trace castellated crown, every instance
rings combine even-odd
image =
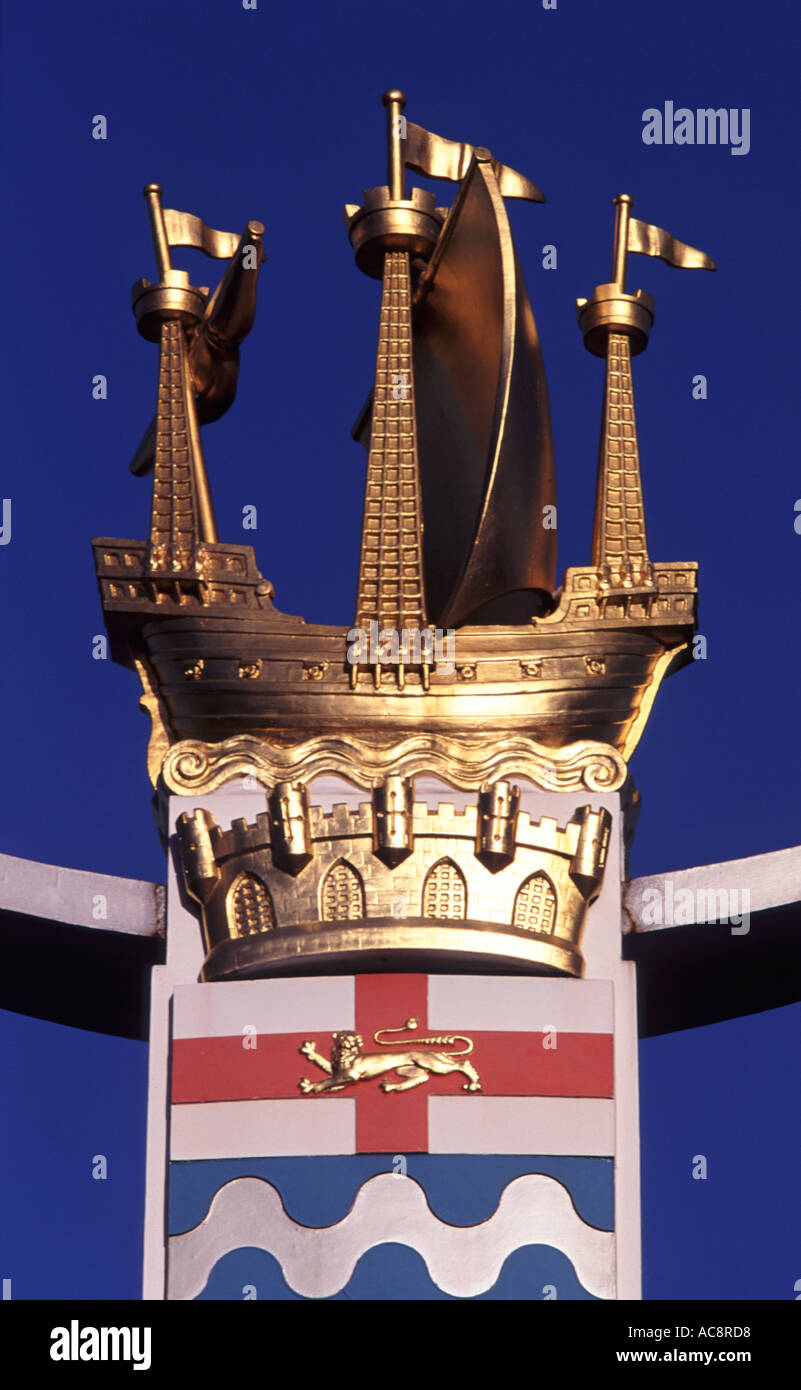
[[[389,776],[356,811],[340,803],[328,813],[310,803],[303,783],[278,783],[268,797],[268,809],[251,824],[240,818],[223,831],[210,811],[203,808],[177,818],[177,840],[187,892],[200,906],[206,958],[202,978],[214,980],[353,969],[412,969],[421,968],[522,970],[580,976],[583,972],[580,940],[588,905],[600,892],[611,825],[609,811],[581,806],[562,829],[552,817],[534,821],[520,809],[520,789],[502,781],[484,785],[474,804],[461,810],[446,802],[434,809],[413,800],[413,780]]]

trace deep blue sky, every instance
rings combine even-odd
[[[133,674],[91,657],[92,636],[103,629],[89,540],[147,535],[150,487],[126,466],[154,405],[156,351],[137,336],[130,308],[130,283],[154,272],[141,185],[160,180],[168,203],[232,231],[257,216],[267,227],[259,322],[244,349],[239,395],[232,413],[206,431],[206,448],[222,538],[254,542],[261,571],[275,583],[279,607],[319,621],[347,622],[352,612],[365,458],[348,433],[370,380],[378,288],[354,270],[340,207],[385,178],[382,89],[399,84],[409,93],[408,117],[446,136],[483,143],[546,190],[547,206],[513,205],[513,224],[545,351],[559,472],[560,568],[588,561],[602,369],[582,348],[572,302],[608,278],[614,193],[632,192],[636,213],[716,257],[719,274],[682,273],[634,256],[628,285],[655,295],[658,321],[635,376],[650,548],[655,560],[698,559],[708,657],[665,685],[632,768],[645,802],[632,860],[635,875],[759,853],[798,843],[798,605],[801,547],[792,509],[801,492],[798,446],[797,321],[791,294],[798,259],[799,11],[793,0],[676,0],[664,8],[635,0],[481,4],[466,0],[412,12],[385,1],[242,9],[240,0],[103,3],[8,0],[3,12],[3,83],[7,378],[2,496],[12,498],[12,544],[2,547],[4,767],[0,852],[163,882],[164,861],[152,823],[144,761],[147,730]],[[787,1059],[796,1057],[801,1006],[641,1045],[647,1295],[791,1298],[798,1264],[796,1173],[801,1136]],[[2,1016],[12,1133],[2,1189],[11,1224],[0,1271],[18,1297],[136,1296],[144,1143],[145,1047]],[[751,152],[741,158],[720,147],[645,147],[640,113],[669,99],[684,106],[750,108]],[[95,1152],[115,1155],[107,1184],[88,1177]],[[692,1154],[710,1154],[710,1180],[689,1179]],[[259,505],[259,531],[241,532],[242,506]],[[185,257],[199,284],[216,271],[199,257]],[[91,377],[108,375],[109,400],[92,401]],[[709,400],[691,399],[693,374],[708,375]],[[543,244],[558,246],[558,271],[541,269]],[[91,139],[92,116],[108,116],[109,140]]]

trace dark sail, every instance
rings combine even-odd
[[[538,335],[492,163],[480,157],[473,160],[444,227],[423,284],[414,315],[414,365],[424,529],[425,578],[430,621],[442,627],[462,623],[473,615],[486,622],[521,621],[520,591],[526,591],[522,606],[535,613],[555,586],[556,530],[543,527],[544,507],[555,504],[555,476],[549,404]],[[357,426],[357,437],[366,444],[369,437],[369,406]],[[490,603],[486,614],[475,613]]]

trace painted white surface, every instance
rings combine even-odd
[[[166,1185],[169,1066],[169,992],[165,966],[153,967],[151,978],[151,995],[147,1134],[143,1274],[143,1300],[162,1300],[165,1296]]]
[[[14,912],[72,925],[142,936],[151,936],[164,929],[163,887],[152,883],[62,867],[0,854],[0,911]],[[103,907],[106,917],[93,915]],[[96,901],[102,896],[105,900],[104,906]]]
[[[181,893],[172,853],[168,858],[167,919],[168,925],[166,958],[167,974],[171,985],[198,981],[204,960],[204,952],[199,921],[181,899]],[[182,808],[173,815],[172,826],[180,812]],[[176,798],[172,798],[171,803],[173,808]]]
[[[636,966],[634,962],[618,960],[615,970],[615,1014],[614,1083],[616,1102],[615,1200],[618,1280],[618,1300],[639,1300],[642,1296],[642,1263],[640,1151]]]
[[[170,1145],[171,1158],[175,1160],[346,1154],[355,1153],[355,1100],[315,1097],[310,1100],[257,1100],[172,1105]]]
[[[615,1150],[614,1101],[599,1098],[545,1097],[476,1097],[432,1096],[428,1100],[429,1152],[449,1153],[518,1154],[592,1156],[612,1156]]]
[[[610,1034],[614,1028],[612,982],[505,976],[429,976],[427,1030],[472,1029],[478,1031],[540,1031],[549,1027],[565,1033]],[[333,976],[176,986],[173,1005],[173,1037],[182,1038],[242,1036],[245,1028],[251,1026],[264,1033],[303,1032],[312,1029],[325,1032],[355,1028],[355,976]]]
[[[604,981],[578,981],[561,979],[494,976],[442,976],[429,976],[428,1001],[428,1027],[439,1030],[459,1028],[480,1031],[539,1031],[550,1027],[562,1032],[605,1034],[613,1032],[613,991],[611,983]]]
[[[654,931],[670,927],[671,923],[655,923],[650,919],[653,914],[644,912],[653,898],[644,903],[644,895],[657,891],[664,898],[666,881],[671,880],[674,901],[679,892],[689,890],[695,896],[700,893],[731,893],[736,890],[740,903],[745,890],[749,895],[749,909],[751,913],[801,901],[801,846],[750,857],[633,879],[625,891],[625,905],[637,930]]]
[[[355,980],[353,975],[255,981],[222,982],[211,985],[182,985],[175,988],[173,1008],[173,1036],[180,1039],[243,1036],[246,1028],[256,1027],[257,1033],[293,1033],[316,1029],[322,1033],[355,1028]]]

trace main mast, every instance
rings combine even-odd
[[[412,255],[426,255],[434,248],[440,224],[433,210],[434,196],[417,189],[406,200],[402,146],[404,93],[390,89],[381,97],[387,113],[388,185],[365,192],[365,206],[362,210],[347,209],[350,235],[360,269],[383,280],[354,627],[381,642],[382,635],[399,633],[398,685],[404,686],[408,655],[402,633],[423,633],[428,624],[423,563],[423,531],[412,344]],[[420,680],[425,689],[428,685],[430,664],[427,650],[420,648]],[[376,688],[381,684],[381,663],[368,659]],[[351,683],[357,686],[360,663],[351,665]]]

